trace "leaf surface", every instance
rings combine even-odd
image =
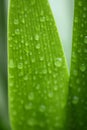
[[[68,86],[68,70],[63,50],[55,23],[49,4],[47,0],[14,0],[10,0],[9,18],[8,35],[8,41],[9,39],[8,46],[8,76],[9,98],[9,103],[10,117],[13,130],[54,130],[58,129],[62,130],[64,125],[67,98]]]
[[[87,94],[87,1],[85,0],[77,0],[76,2],[75,0],[75,5],[74,20],[73,37],[72,53],[71,70],[70,76],[69,93],[69,100],[68,105],[69,103],[68,116],[68,129],[71,130],[82,130],[82,129],[86,130],[87,128]]]

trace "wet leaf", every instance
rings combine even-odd
[[[86,117],[87,111],[87,95],[86,97],[87,89],[87,2],[86,0],[82,1],[81,0],[77,0],[76,2],[75,0],[75,5],[74,20],[73,37],[72,53],[71,70],[70,77],[69,94],[69,100],[68,105],[69,103],[68,114],[68,126],[69,130],[74,130],[72,129],[78,130],[82,129],[86,130],[87,128],[87,115]]]
[[[66,116],[65,117],[67,97],[68,87],[68,70],[65,57],[56,26],[51,10],[49,4],[47,0],[42,1],[40,0],[32,0],[28,1],[10,0],[9,18],[8,35],[8,76],[9,98],[10,117],[11,121],[12,127],[15,130],[26,130],[30,129],[45,130],[50,130],[63,129]]]

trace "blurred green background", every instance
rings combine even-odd
[[[8,0],[0,0],[0,130],[11,130],[9,121],[8,106],[8,95],[7,78],[7,20],[8,4]],[[72,35],[73,16],[74,1],[72,0],[49,0],[54,16],[60,34],[61,40],[62,41],[65,53],[68,63],[69,69],[70,67],[70,63],[71,51]]]

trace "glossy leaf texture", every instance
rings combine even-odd
[[[70,130],[87,130],[87,96],[87,1],[85,0],[76,0],[75,3],[74,21],[73,36],[72,54],[71,69],[70,77],[69,92],[69,98],[68,107],[69,105],[68,112],[68,123],[66,123],[68,126],[67,130],[69,129]]]
[[[48,1],[46,0],[10,0],[9,16],[8,25],[8,76],[9,98],[9,104],[10,118],[13,130],[54,130],[58,129],[61,130],[63,129],[66,116],[66,107],[68,88],[68,81],[69,77],[68,74],[68,70],[65,57],[56,26]]]

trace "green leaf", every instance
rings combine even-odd
[[[10,130],[9,125],[8,117],[8,113],[7,108],[8,108],[7,103],[7,50],[6,52],[7,48],[7,23],[6,25],[7,19],[6,21],[7,17],[7,14],[5,8],[5,0],[0,0],[0,130],[7,129],[9,129]]]
[[[72,54],[71,71],[70,79],[69,92],[69,100],[68,105],[69,103],[68,116],[68,126],[69,130],[83,130],[81,129],[87,130],[87,96],[87,1],[85,0],[76,0],[75,3],[74,22],[73,37]]]
[[[29,130],[27,129],[34,130],[50,130],[63,129],[66,115],[66,107],[68,87],[68,70],[63,50],[58,34],[58,32],[55,23],[48,1],[46,0],[10,0],[9,18],[8,35],[8,76],[9,98],[9,100],[10,118],[13,130]]]

